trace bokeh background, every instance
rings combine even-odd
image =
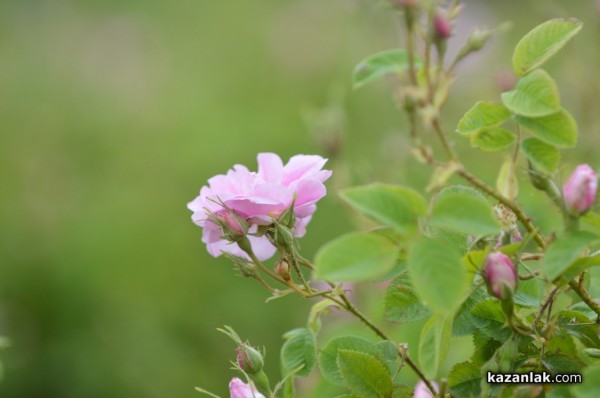
[[[191,222],[186,206],[207,179],[239,162],[255,169],[257,152],[275,151],[285,159],[296,153],[317,153],[331,157],[335,175],[301,245],[304,256],[311,257],[321,244],[362,224],[337,200],[336,191],[341,187],[378,180],[406,183],[418,188],[426,185],[430,171],[407,155],[406,122],[384,81],[351,92],[350,79],[353,66],[370,53],[402,45],[402,35],[397,15],[380,0],[143,1],[4,0],[0,2],[0,334],[11,340],[11,347],[0,353],[5,375],[0,385],[1,397],[197,397],[196,385],[226,396],[234,345],[215,329],[227,323],[254,344],[267,346],[267,369],[273,381],[279,377],[278,351],[285,331],[304,324],[310,304],[292,296],[266,304],[267,293],[254,282],[236,276],[227,260],[210,258],[201,241],[201,230]],[[586,22],[582,33],[547,67],[561,86],[563,103],[578,119],[581,135],[579,148],[565,152],[564,176],[577,160],[598,167],[599,130],[600,7],[595,0],[565,1],[471,1],[461,16],[448,52],[453,55],[473,27],[492,27],[509,20],[514,29],[494,39],[485,50],[471,57],[462,67],[444,116],[449,131],[477,99],[495,100],[512,80],[510,65],[512,49],[520,36],[550,17],[574,16]],[[461,154],[486,181],[493,182],[503,156],[471,153],[463,137],[453,137]],[[353,289],[358,304],[381,321],[382,286],[372,283]],[[525,186],[520,200],[545,229],[553,227],[549,204]],[[374,337],[346,317],[334,313],[326,318],[321,343],[342,332]],[[330,397],[338,391],[310,377],[300,386],[303,396]],[[385,325],[391,333],[415,347],[421,323],[404,326]],[[454,342],[449,361],[468,356],[470,345],[467,339]],[[406,370],[403,381],[414,383],[414,377]]]

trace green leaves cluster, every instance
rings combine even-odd
[[[569,112],[562,107],[558,88],[551,76],[540,67],[561,49],[575,35],[582,29],[582,23],[574,19],[553,19],[540,25],[523,37],[516,47],[513,56],[513,65],[515,72],[520,78],[513,90],[501,94],[501,103],[479,102],[465,114],[458,124],[457,132],[469,136],[473,147],[486,151],[499,151],[509,148],[520,137],[499,126],[511,119],[524,131],[528,131],[533,137],[522,139],[517,142],[522,152],[536,170],[545,174],[551,174],[557,169],[560,157],[559,148],[573,147],[577,141],[578,130],[576,122]]]
[[[319,357],[319,364],[323,377],[331,383],[348,389],[352,395],[358,398],[391,398],[395,391],[402,390],[406,386],[395,385],[391,377],[399,365],[398,349],[393,343],[386,341],[376,344],[364,338],[353,336],[345,336],[333,339],[322,348]]]

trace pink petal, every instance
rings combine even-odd
[[[283,172],[283,178],[282,182],[284,185],[288,185],[294,181],[298,180],[306,176],[317,173],[323,167],[327,160],[317,155],[296,155],[291,158],[285,166]]]
[[[281,181],[283,174],[283,163],[280,157],[273,153],[261,153],[257,155],[258,163],[258,176],[262,178],[265,182],[278,183]]]

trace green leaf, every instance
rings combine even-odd
[[[441,192],[433,208],[430,220],[431,225],[439,228],[443,228],[472,235],[481,236],[493,234],[500,232],[500,226],[494,217],[490,206],[485,199],[480,196],[476,196],[465,190],[458,190],[448,189]]]
[[[281,364],[284,376],[299,367],[304,366],[294,374],[297,376],[306,376],[310,373],[316,362],[316,338],[314,334],[311,330],[304,328],[299,328],[289,332],[284,336],[287,340],[283,345],[281,349]]]
[[[494,152],[502,150],[507,148],[514,142],[516,138],[514,134],[508,130],[496,127],[497,128],[483,129],[471,135],[471,145],[484,151]]]
[[[518,75],[524,75],[534,69],[539,67],[555,54],[575,35],[580,31],[583,25],[581,21],[571,18],[569,19],[552,19],[543,23],[532,30],[521,39],[517,45],[513,54],[513,68]]]
[[[480,395],[481,371],[481,367],[470,362],[461,362],[463,363],[458,363],[453,367],[448,376],[448,386],[453,396],[460,397],[477,397]]]
[[[386,291],[384,303],[384,309],[385,319],[388,321],[404,323],[423,319],[427,317],[431,314],[431,310],[424,306],[414,292],[411,282],[406,271],[393,278]]]
[[[589,211],[580,217],[580,218],[585,224],[587,226],[597,233],[600,234],[600,214],[597,213],[593,211]]]
[[[398,369],[398,365],[399,353],[397,344],[389,340],[383,340],[375,344],[375,345],[379,351],[380,355],[377,355],[378,358],[384,362],[391,375]]]
[[[337,366],[338,350],[350,350],[376,356],[381,355],[379,348],[370,341],[364,338],[355,336],[342,336],[329,341],[321,351],[318,359],[319,367],[324,379],[333,384],[340,386],[345,386],[345,382]]]
[[[460,120],[456,131],[461,134],[470,134],[479,132],[480,130],[492,128],[497,126],[506,120],[510,118],[510,113],[504,105],[492,102],[488,102],[480,101],[475,104]]]
[[[474,315],[473,320],[474,323],[481,332],[497,341],[505,341],[510,335],[512,331],[504,326],[506,320],[499,301],[495,299],[489,299],[487,300],[476,304],[471,308],[471,313]]]
[[[535,167],[537,169],[545,173],[552,174],[558,166],[560,159],[560,154],[556,148],[536,138],[529,138],[522,141],[521,146],[521,151]]]
[[[391,380],[391,376],[384,364],[373,356],[365,353],[351,350],[340,349],[338,352],[337,363],[338,367],[347,387],[358,397],[363,398],[389,398],[393,391],[393,384]]]
[[[443,313],[451,313],[460,305],[469,288],[469,276],[461,260],[461,256],[454,246],[442,241],[424,237],[420,237],[411,245],[407,260],[407,267],[416,293],[428,306]]]
[[[474,291],[462,304],[458,310],[454,319],[452,334],[456,336],[465,336],[473,334],[478,329],[475,322],[474,316],[471,311],[474,306],[479,303],[484,301],[488,296],[485,292],[485,288],[481,287]]]
[[[587,368],[583,371],[583,383],[573,386],[572,390],[577,398],[598,398],[598,391],[600,391],[600,365],[595,365]]]
[[[545,367],[553,374],[558,373],[569,373],[580,372],[585,365],[582,361],[572,355],[564,354],[560,354],[554,353],[546,355],[542,358],[542,362]]]
[[[427,206],[425,199],[416,191],[410,188],[386,184],[377,183],[371,185],[355,187],[344,190],[341,194],[342,198],[356,209],[377,222],[393,227],[402,232],[412,233],[416,231],[418,217],[425,214]]]
[[[400,74],[409,68],[408,57],[405,51],[401,49],[394,49],[385,51],[371,55],[359,63],[355,68],[353,72],[353,88],[358,88],[369,82],[389,74]],[[418,68],[423,64],[419,59],[415,59],[415,67]]]
[[[501,94],[501,98],[504,105],[512,112],[518,115],[530,117],[540,117],[549,115],[560,110],[560,100],[557,86],[553,79],[545,71],[538,69],[520,79],[513,90]]]
[[[586,347],[593,348],[600,348],[600,340],[598,335],[597,326],[595,323],[595,317],[592,319],[580,312],[569,310],[563,310],[558,312],[556,320],[556,323],[560,329],[581,341]]]
[[[518,195],[519,188],[518,181],[515,170],[515,163],[511,156],[506,156],[504,161],[500,169],[496,182],[496,186],[502,195],[506,197],[511,200],[515,200]]]
[[[574,147],[577,141],[578,130],[576,121],[569,112],[562,108],[557,112],[544,117],[534,118],[516,115],[514,119],[522,126],[527,129],[538,138],[548,144],[559,147]]]
[[[597,236],[589,232],[581,231],[577,231],[565,234],[554,241],[545,254],[542,264],[542,268],[547,277],[551,280],[557,279],[562,273],[566,271],[573,262],[578,259],[591,243],[597,240]]]
[[[418,354],[420,363],[423,371],[428,378],[433,379],[438,375],[438,371],[448,352],[452,327],[452,316],[448,315],[436,314],[425,324],[420,334]]]
[[[357,281],[376,277],[385,273],[394,267],[400,249],[387,238],[378,234],[362,232],[357,232],[344,235],[324,245],[317,253],[315,258],[316,272],[316,277],[320,279],[339,281]]]
[[[574,261],[564,272],[562,275],[562,277],[566,283],[567,282],[574,278],[582,272],[590,268],[600,265],[600,255],[595,255],[595,256],[580,258]]]

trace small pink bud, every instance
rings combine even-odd
[[[595,200],[598,184],[598,179],[596,174],[592,168],[587,164],[583,164],[578,166],[569,178],[563,187],[563,195],[565,203],[570,212],[575,215],[580,215],[586,212],[594,202]]]
[[[276,263],[275,268],[275,272],[285,280],[288,281],[290,280],[290,265],[288,261],[284,259],[281,259]]]
[[[263,358],[259,351],[248,345],[244,343],[243,345],[238,346],[237,351],[237,363],[240,368],[244,371],[249,374],[254,374],[262,370],[264,363]]]
[[[230,394],[230,398],[265,398],[264,395],[255,390],[253,387],[245,383],[238,378],[233,378],[229,385]]]
[[[417,383],[417,384],[414,391],[413,398],[434,398],[434,395],[423,381],[422,380]],[[431,382],[432,386],[437,393],[439,389],[437,384],[435,382]]]
[[[436,36],[441,39],[448,39],[452,34],[452,25],[446,14],[442,11],[438,11],[434,18],[434,31]]]
[[[248,228],[247,225],[243,225],[240,217],[235,215],[232,211],[226,210],[218,214],[218,217],[222,219],[231,229],[239,234],[244,234]]]
[[[517,284],[517,273],[514,265],[508,256],[500,252],[495,252],[488,255],[485,261],[484,276],[488,284],[488,287],[491,294],[500,299],[504,299],[504,286],[507,286],[509,289],[514,290]]]

